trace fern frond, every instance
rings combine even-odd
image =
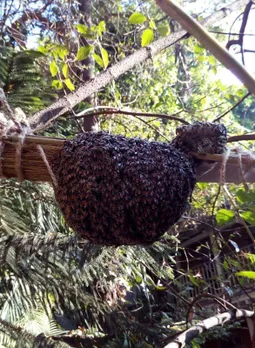
[[[0,87],[4,89],[8,100],[12,108],[21,107],[24,112],[31,113],[36,111],[42,108],[54,99],[54,96],[50,87],[42,73],[38,61],[44,55],[38,52],[30,50],[18,51],[12,48],[4,46],[0,46]]]

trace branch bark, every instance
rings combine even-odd
[[[80,22],[90,27],[92,24],[92,20],[91,16],[92,12],[92,0],[79,0],[79,10],[83,17]],[[94,77],[93,70],[94,64],[94,60],[90,54],[89,56],[80,63],[85,67],[82,72],[82,79],[85,83],[91,81]],[[98,126],[98,118],[92,115],[83,119],[83,127],[84,131],[93,131],[97,130]],[[91,95],[84,100],[89,104],[94,105],[95,103],[95,96]],[[81,45],[85,46],[93,43],[89,41],[88,42],[87,38],[81,36],[80,43],[81,41]]]
[[[164,347],[167,348],[179,348],[184,347],[186,343],[190,342],[190,341],[204,332],[209,329],[219,325],[222,325],[232,320],[237,320],[243,318],[250,318],[254,316],[254,311],[250,311],[242,309],[233,310],[219,314],[199,322],[195,325],[190,328],[179,335],[171,342]]]
[[[189,15],[175,2],[171,0],[156,0],[157,5],[166,13],[180,23],[184,29],[192,35],[214,55],[222,64],[239,78],[243,83],[246,87],[250,93],[255,94],[255,81],[252,75],[245,69],[243,65],[238,62],[225,48],[220,45],[214,37],[210,35],[210,33],[205,30],[202,25],[201,25]]]
[[[86,83],[73,93],[60,99],[45,109],[33,115],[30,119],[30,123],[31,127],[35,132],[46,128],[50,122],[66,113],[77,104],[97,92],[104,87],[110,82],[116,79],[126,72],[130,70],[135,66],[154,56],[175,43],[177,41],[185,37],[186,33],[183,29],[166,37],[157,40],[147,47],[139,49],[133,54],[125,58],[97,76],[92,80]],[[202,23],[205,26],[209,26],[219,21],[227,16],[228,14],[246,4],[246,0],[236,0],[228,6],[222,9],[205,19]]]

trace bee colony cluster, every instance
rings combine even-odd
[[[222,124],[196,123],[193,125],[177,128],[177,136],[171,143],[149,142],[144,140],[109,134],[104,132],[94,133],[87,132],[79,135],[72,140],[66,141],[62,149],[55,157],[51,163],[58,184],[55,188],[56,198],[69,226],[77,233],[78,237],[87,239],[95,244],[112,245],[130,245],[139,244],[146,245],[158,240],[184,213],[188,199],[191,195],[196,182],[196,160],[192,157],[191,152],[220,153],[224,151],[227,139],[226,129]]]

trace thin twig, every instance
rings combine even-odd
[[[237,103],[227,110],[222,114],[212,121],[215,122],[216,122],[223,118],[223,117],[233,110],[243,102],[247,97],[251,95],[251,93],[249,92],[243,96]]]
[[[143,123],[148,127],[152,129],[160,136],[168,142],[170,141],[166,136],[159,131],[157,127],[155,127],[141,118],[137,116],[133,115],[133,117],[134,117],[139,120],[139,121]]]
[[[78,119],[90,116],[106,115],[121,114],[134,116],[151,117],[156,117],[164,119],[174,120],[182,123],[186,125],[189,125],[190,123],[176,116],[175,115],[181,112],[179,112],[172,115],[163,114],[159,113],[160,114],[155,113],[141,112],[131,111],[108,107],[107,109],[97,111],[89,113],[84,112],[74,116],[77,120]]]
[[[218,31],[210,30],[209,32],[217,34],[228,35],[233,36],[231,35],[236,36],[255,36],[255,34],[243,33],[236,33],[228,32]]]

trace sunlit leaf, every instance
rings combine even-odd
[[[240,214],[244,220],[248,223],[252,225],[255,225],[255,213],[250,211],[244,211],[246,212],[241,212]]]
[[[71,80],[69,79],[71,78],[68,78],[64,80],[64,82],[68,89],[72,91],[76,89],[75,88]]]
[[[69,72],[68,64],[64,64],[62,68],[62,72],[65,78],[68,78]]]
[[[103,48],[102,47],[101,52],[102,58],[104,66],[104,68],[108,68],[107,67],[109,64],[109,59],[108,52]]]
[[[235,215],[233,211],[225,209],[222,209],[217,212],[216,217],[217,224],[221,225],[226,224],[233,220]]]
[[[57,46],[55,51],[58,57],[63,60],[65,59],[66,55],[68,55],[69,51],[65,45],[57,45]]]
[[[81,24],[77,24],[76,27],[79,33],[83,34],[87,34],[87,33],[89,29],[86,25]]]
[[[151,29],[155,29],[156,27],[155,22],[152,20],[151,19],[149,25]]]
[[[44,54],[48,53],[48,48],[44,46],[39,46],[37,49],[38,51]]]
[[[241,272],[237,272],[236,275],[241,277],[245,277],[249,279],[255,279],[255,272],[253,271],[239,271]]]
[[[57,75],[58,71],[58,68],[55,61],[52,61],[50,65],[50,70],[51,74],[53,77]]]
[[[63,84],[62,81],[58,80],[53,80],[52,83],[52,87],[53,87],[59,90],[63,88]]]
[[[144,47],[148,45],[153,41],[154,37],[154,35],[153,30],[149,29],[147,29],[143,31],[142,36],[142,47]]]
[[[93,57],[94,59],[100,67],[104,68],[104,63],[101,57],[95,53],[94,52]]]
[[[251,261],[252,264],[255,264],[255,254],[247,253],[245,253],[244,256]]]
[[[129,21],[130,24],[140,24],[144,23],[147,19],[144,15],[138,12],[133,13],[131,16],[130,16],[128,21]]]
[[[100,33],[101,34],[106,31],[106,26],[105,21],[100,21],[100,23],[98,25],[98,29]]]
[[[199,54],[200,54],[205,51],[205,48],[201,46],[198,44],[196,45],[195,45],[193,49],[194,49],[194,53]]]
[[[79,62],[79,60],[83,60],[87,58],[91,52],[93,48],[93,46],[89,45],[85,46],[80,47],[80,48],[77,53],[76,58]]]

